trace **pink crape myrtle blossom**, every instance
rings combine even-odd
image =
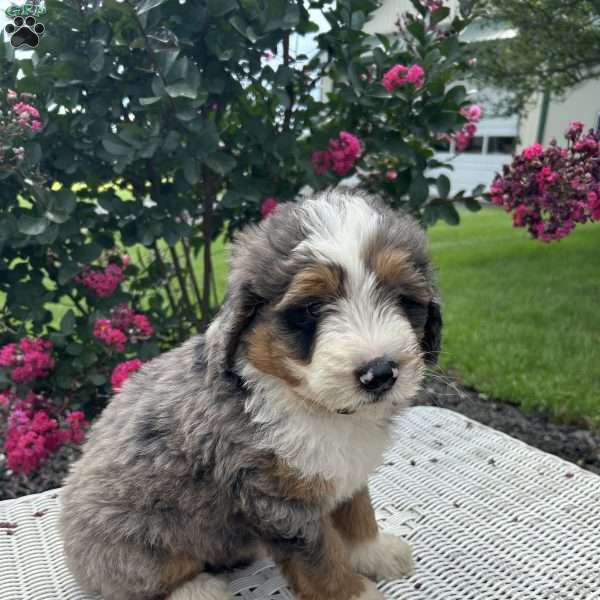
[[[136,358],[118,364],[114,369],[111,376],[111,382],[114,393],[120,391],[124,382],[128,379],[130,375],[140,369],[143,364],[141,360]]]
[[[101,298],[107,298],[113,295],[123,279],[123,270],[117,265],[111,262],[102,270],[93,270],[88,266],[74,279],[79,283],[91,290],[97,296]]]
[[[279,205],[276,198],[272,197],[268,197],[262,202],[260,210],[262,218],[267,218]]]
[[[527,147],[521,154],[514,157],[512,164],[504,166],[502,174],[497,175],[490,189],[492,202],[513,214],[513,226],[518,227],[527,227],[532,237],[547,242],[561,239],[568,235],[578,224],[600,220],[600,133],[591,130],[584,135],[582,122],[572,121],[564,135],[569,145],[565,148],[558,146],[554,139],[546,149],[540,143]]]
[[[22,338],[19,342],[6,344],[0,350],[0,367],[4,367],[10,369],[10,375],[12,380],[16,383],[29,384],[40,378],[46,377],[54,367],[55,362],[51,355],[52,351],[52,342],[38,338]]]
[[[404,65],[396,64],[383,74],[382,84],[389,93],[393,92],[396,88],[404,86],[409,83],[413,85],[416,89],[420,89],[423,85],[425,76],[425,70],[420,66],[414,63],[412,66],[408,67]]]
[[[111,310],[110,319],[97,319],[94,325],[93,335],[108,346],[113,348],[119,352],[123,352],[128,341],[136,342],[143,339],[148,339],[154,334],[154,330],[147,316],[141,313],[137,313],[124,304],[120,304]]]
[[[30,392],[24,400],[20,400],[11,392],[10,397],[10,411],[8,416],[4,448],[6,452],[8,468],[20,473],[28,474],[39,467],[40,463],[67,443],[81,444],[85,437],[85,431],[89,425],[81,411],[70,412],[61,424],[56,407],[43,395]]]
[[[111,321],[107,319],[99,319],[94,323],[93,336],[119,352],[124,352],[127,341],[127,337],[123,332],[118,329],[113,327]]]
[[[532,160],[538,156],[543,152],[543,148],[541,144],[536,143],[524,149],[522,155],[528,161]]]
[[[338,138],[334,138],[329,141],[328,150],[324,151],[315,151],[312,156],[312,163],[316,174],[321,175],[332,170],[337,174],[341,176],[345,176],[353,169],[355,164],[362,153],[362,146],[360,141],[357,136],[345,131],[341,131]]]
[[[473,105],[462,107],[459,112],[464,117],[469,121],[461,130],[448,136],[449,140],[454,140],[456,149],[457,151],[461,152],[467,149],[476,133],[477,129],[477,124],[480,120],[483,114],[483,110],[479,105],[473,104]]]

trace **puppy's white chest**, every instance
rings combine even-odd
[[[334,504],[349,498],[355,493],[367,485],[368,478],[382,461],[382,456],[389,443],[389,433],[374,423],[357,421],[353,419],[342,420],[339,416],[331,420],[316,422],[305,429],[307,435],[298,454],[287,457],[289,463],[308,478],[318,476],[332,483],[335,491]]]

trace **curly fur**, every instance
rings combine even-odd
[[[356,570],[365,565],[365,574],[411,571],[410,550],[377,535],[372,507],[364,490],[368,475],[378,465],[389,440],[390,423],[418,390],[425,360],[434,360],[439,347],[441,319],[423,232],[411,218],[394,213],[376,200],[347,190],[335,190],[300,203],[280,206],[270,218],[241,232],[233,246],[228,297],[208,331],[148,363],[130,377],[93,426],[81,459],[74,465],[62,493],[61,529],[68,564],[82,585],[109,600],[139,600],[167,598],[227,599],[226,585],[212,574],[252,560],[265,551],[277,561],[301,600],[338,600],[380,598],[379,591]],[[391,356],[400,366],[395,387],[379,399],[365,393],[356,383],[355,368],[379,355]],[[288,324],[313,291],[318,297],[321,314],[310,335]],[[396,548],[393,561],[377,548]],[[351,518],[331,516],[341,505]],[[416,296],[421,304],[405,300],[405,295]]]

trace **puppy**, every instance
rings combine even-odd
[[[411,548],[399,538],[378,532],[366,482],[390,442],[391,419],[401,412],[419,388],[426,362],[434,362],[440,343],[441,317],[423,232],[412,218],[394,213],[376,199],[340,188],[297,203],[283,204],[267,219],[242,231],[233,247],[227,300],[207,332],[148,363],[127,381],[92,428],[81,459],[75,464],[62,492],[61,530],[68,564],[84,589],[102,593],[104,600],[225,600],[231,597],[218,573],[266,554],[274,558],[299,600],[372,600],[384,598],[371,579],[394,578],[412,573]]]

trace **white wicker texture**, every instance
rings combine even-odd
[[[409,579],[379,584],[387,598],[401,600],[600,600],[600,477],[449,411],[427,407],[414,407],[398,422],[398,441],[369,483],[381,528],[410,538],[418,564],[416,574]],[[0,503],[0,600],[90,600],[98,598],[81,593],[66,569],[56,528],[59,498],[56,491]],[[262,561],[231,576],[232,598],[248,600],[294,600],[283,579],[270,562]],[[6,530],[6,523],[18,525]]]

